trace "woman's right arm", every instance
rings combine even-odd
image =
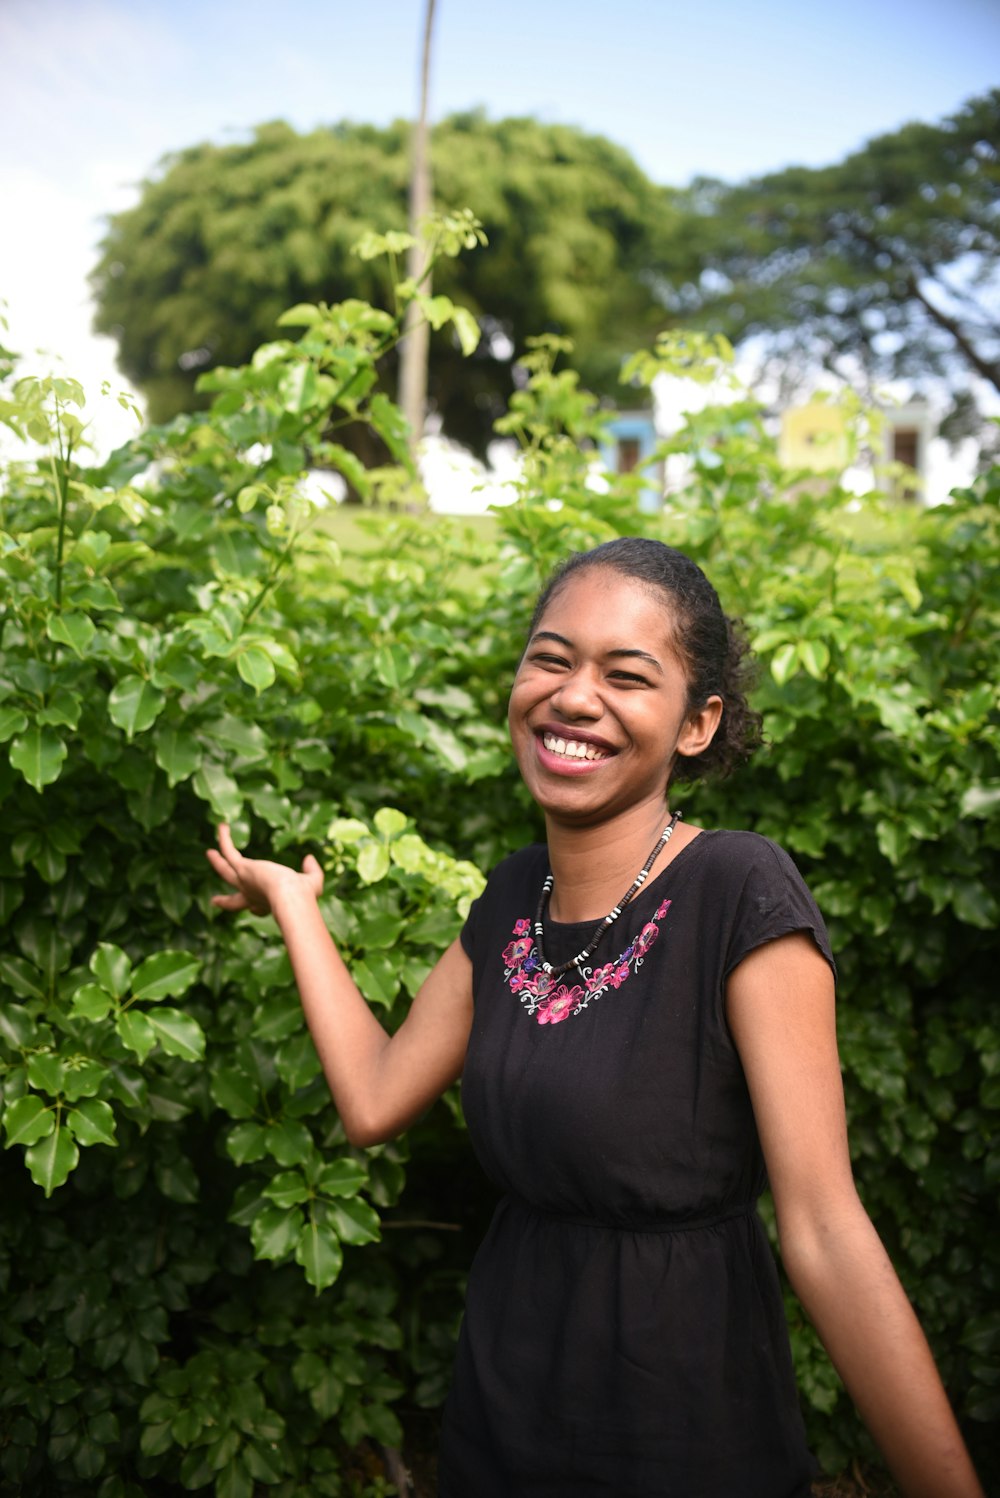
[[[322,873],[315,859],[306,858],[301,874],[280,864],[244,858],[233,845],[227,825],[219,828],[219,849],[207,853],[212,866],[238,893],[214,898],[221,908],[273,914],[287,946],[307,1023],[350,1143],[364,1147],[392,1138],[410,1124],[461,1074],[473,1015],[471,963],[458,939],[447,949],[419,990],[402,1025],[391,1037],[380,1025],[350,975],[325,926],[316,901],[322,890]]]

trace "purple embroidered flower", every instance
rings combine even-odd
[[[519,966],[530,951],[533,945],[531,937],[522,937],[508,944],[502,955],[502,960],[507,968],[513,968]]]
[[[523,918],[516,921],[513,930],[514,937],[519,937],[525,935],[530,929],[530,923],[528,919]]]
[[[578,1008],[584,996],[583,988],[577,985],[570,989],[561,984],[554,994],[538,1009],[536,1017],[539,1024],[556,1024],[568,1017]]]

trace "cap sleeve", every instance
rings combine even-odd
[[[726,977],[751,952],[763,944],[789,934],[807,932],[837,978],[828,931],[818,907],[796,866],[787,852],[768,838],[754,838],[755,856],[748,864],[731,931],[724,971]]]

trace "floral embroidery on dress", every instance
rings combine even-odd
[[[642,964],[646,954],[659,936],[658,921],[663,921],[672,903],[666,899],[656,909],[652,918],[615,960],[601,966],[581,968],[572,984],[543,973],[535,948],[529,920],[521,918],[515,922],[512,934],[514,939],[503,950],[504,977],[511,992],[517,996],[529,1015],[535,1018],[539,1024],[557,1024],[587,1008],[589,1004],[610,990],[617,990]]]

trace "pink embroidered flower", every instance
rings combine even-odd
[[[502,959],[506,967],[513,968],[521,964],[530,951],[533,945],[531,937],[521,937],[507,945],[502,955]]]
[[[530,929],[530,923],[528,919],[521,918],[514,924],[513,933],[516,937],[524,936]]]
[[[573,1013],[579,1006],[584,996],[584,990],[578,985],[569,990],[563,984],[538,1010],[536,1016],[539,1024],[554,1024],[559,1023]]]
[[[635,943],[635,955],[640,956],[644,955],[656,940],[659,934],[658,926],[651,922],[645,925]]]
[[[624,962],[613,971],[609,981],[616,991],[629,976],[629,966],[627,962]]]
[[[598,987],[602,987],[608,984],[614,971],[614,965],[609,963],[593,972],[587,982],[588,989],[592,990]]]
[[[672,902],[668,899],[661,904],[654,913],[654,920],[660,920],[665,916],[670,907]]]

